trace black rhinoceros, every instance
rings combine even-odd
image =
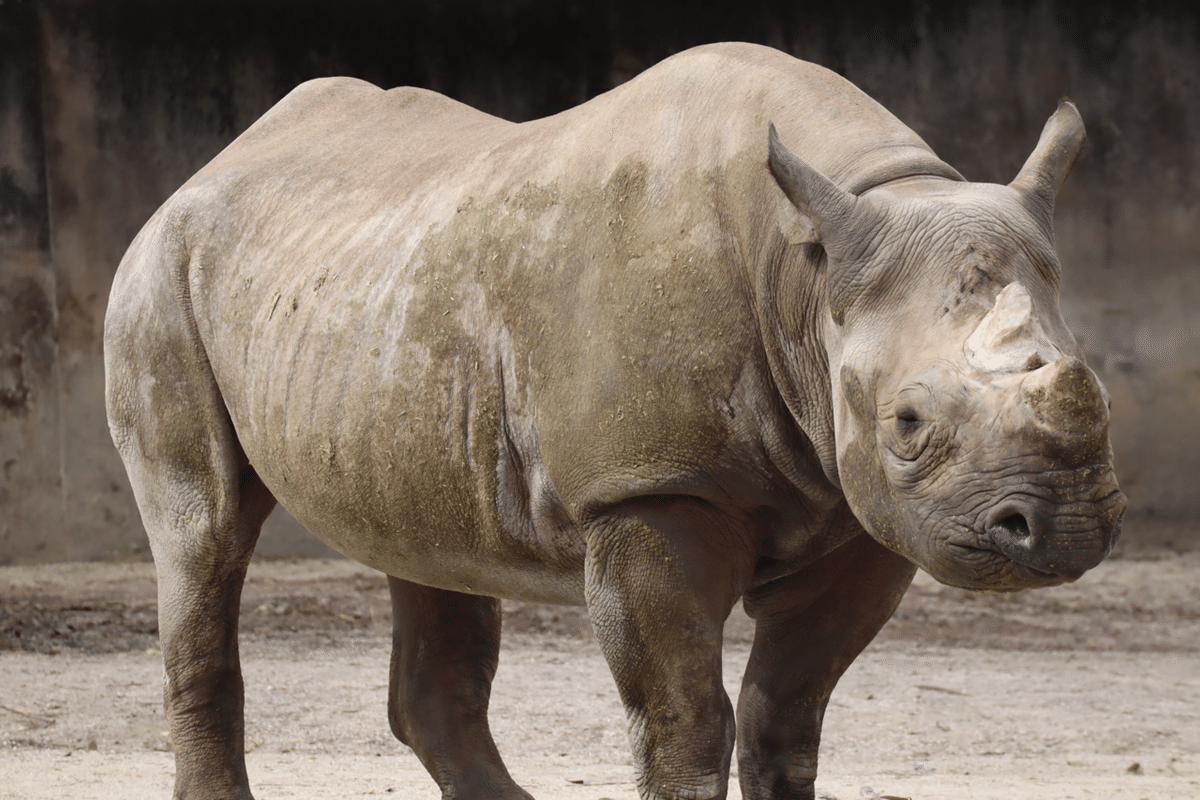
[[[143,228],[117,271],[104,331],[109,425],[131,479],[158,567],[166,710],[175,752],[177,797],[250,798],[243,754],[243,689],[236,638],[240,588],[261,524],[277,501],[332,547],[388,575],[396,614],[388,714],[395,734],[414,749],[448,798],[527,798],[502,765],[485,717],[500,635],[499,598],[587,606],[625,706],[643,798],[723,797],[736,735],[744,798],[812,798],[823,709],[839,676],[891,615],[918,565],[950,585],[1008,591],[1074,580],[1111,551],[1125,504],[1113,474],[1106,397],[1059,313],[1060,266],[1052,245],[1053,201],[1085,139],[1076,108],[1062,103],[1011,185],[969,184],[887,111],[833,73],[760,46],[721,44],[683,52],[585,105],[545,119],[514,125],[419,88],[380,89],[353,79],[324,79],[299,86],[178,191]],[[721,685],[722,624],[739,598],[758,625],[736,715]]]

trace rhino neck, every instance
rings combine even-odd
[[[962,182],[966,180],[957,170],[939,159],[933,153],[916,146],[881,148],[861,154],[839,168],[847,174],[833,179],[845,190],[854,195],[858,195],[894,182],[929,178]]]
[[[822,322],[830,314],[824,289],[823,252],[815,245],[791,246],[780,240],[769,258],[765,259],[756,277],[756,311],[764,349],[774,383],[795,427],[810,444],[827,480],[839,489],[829,369]]]

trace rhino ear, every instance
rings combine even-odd
[[[797,224],[784,229],[791,243],[812,242],[820,244],[827,253],[827,289],[830,309],[834,319],[839,325],[843,323],[845,313],[862,288],[864,277],[861,266],[856,263],[855,254],[863,249],[855,243],[870,237],[876,216],[871,203],[844,190],[802,158],[782,144],[773,122],[768,128],[768,166],[775,180],[793,206],[812,228],[800,231]]]
[[[840,188],[822,173],[785,146],[780,139],[774,124],[770,122],[768,130],[768,165],[775,180],[793,206],[807,219],[813,229],[810,240],[821,243],[827,248],[836,241],[836,231],[845,228],[853,218],[858,198]]]
[[[1068,100],[1063,100],[1056,111],[1046,123],[1037,145],[1010,186],[1034,201],[1034,205],[1048,222],[1052,217],[1055,198],[1081,152],[1086,140],[1085,127],[1076,106]]]

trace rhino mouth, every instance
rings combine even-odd
[[[1119,539],[1121,531],[1121,515],[1100,514],[1067,517],[1071,524],[1063,526],[1050,509],[1022,500],[1010,499],[995,506],[981,527],[969,530],[969,541],[952,541],[948,543],[958,557],[977,566],[991,561],[990,570],[1001,569],[1006,573],[1006,583],[1016,581],[1028,587],[1073,582],[1108,556]],[[1102,507],[1119,506],[1123,509],[1124,497],[1116,492],[1098,504]]]
[[[1029,537],[1027,524],[1011,522],[987,528],[986,540],[973,549],[989,554],[993,557],[997,555],[1018,566],[1037,579],[1057,583],[1076,580],[1086,569],[1074,569],[1067,571],[1054,570],[1041,563],[1039,559],[1035,558],[1029,546],[1023,544]]]
[[[994,546],[951,543],[947,546],[953,551],[956,560],[970,565],[967,571],[957,574],[955,579],[938,578],[944,582],[968,589],[984,589],[998,591],[1013,591],[1057,585],[1066,582],[1069,578],[1039,569],[1002,552]]]

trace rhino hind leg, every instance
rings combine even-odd
[[[837,680],[895,611],[916,570],[913,564],[883,547],[864,533],[802,572],[772,583],[746,598],[746,612],[756,620],[755,639],[744,675],[737,711],[739,778],[744,800],[813,800],[823,713]]]
[[[244,753],[244,691],[237,637],[241,592],[249,561],[263,522],[276,502],[248,464],[237,471],[238,501],[219,521],[196,524],[148,524],[158,577],[160,643],[165,667],[164,706],[176,761],[175,798],[251,799]]]
[[[185,285],[187,260],[178,239],[160,227],[143,233],[123,263],[105,322],[106,400],[111,434],[124,462],[150,543],[158,579],[159,631],[165,671],[164,706],[176,762],[175,798],[251,799],[244,757],[243,686],[237,640],[239,603],[244,576],[262,524],[277,502],[250,465],[239,443],[198,336],[188,300],[177,289]]]
[[[393,646],[390,665],[388,715],[391,728],[398,739],[413,749],[446,797],[458,800],[531,800],[530,796],[513,781],[502,761],[491,734],[487,716],[492,682],[498,663],[501,623],[500,600],[428,587],[388,577],[393,613]]]

